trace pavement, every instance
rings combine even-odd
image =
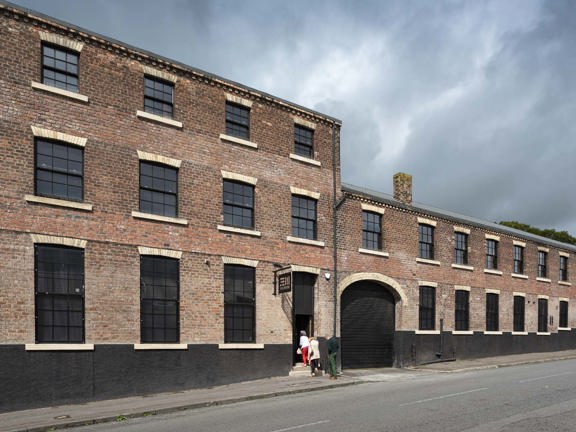
[[[211,406],[215,406],[305,392],[316,391],[377,381],[393,380],[416,372],[429,373],[451,373],[569,359],[576,359],[576,349],[566,351],[523,354],[467,360],[444,361],[406,368],[358,369],[344,370],[336,380],[330,380],[327,375],[312,377],[307,373],[298,373],[285,376],[237,383],[214,387],[90,402],[74,405],[66,405],[0,413],[0,432],[31,432],[50,431],[84,425],[123,421],[129,418],[144,417]]]

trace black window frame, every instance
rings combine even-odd
[[[174,104],[175,86],[173,82],[156,77],[155,76],[145,75],[144,78],[144,111],[151,114],[157,115],[161,117],[173,119],[174,117]]]
[[[35,343],[85,343],[85,284],[84,249],[80,248],[50,244],[34,244],[35,258]]]
[[[423,259],[434,260],[434,226],[427,224],[419,224],[418,228],[419,238],[419,258]]]
[[[234,264],[224,264],[224,343],[256,343],[256,269],[252,267]]]
[[[548,333],[548,299],[542,298],[538,298],[538,333]]]
[[[292,236],[310,240],[317,240],[317,206],[318,202],[316,199],[306,196],[296,194],[292,194],[291,200],[292,222]]]
[[[250,108],[244,105],[228,101],[226,101],[225,110],[225,134],[231,136],[249,141],[250,139]]]
[[[565,255],[560,255],[559,258],[559,281],[566,282],[568,281],[568,257],[564,256]]]
[[[486,331],[499,331],[499,294],[495,293],[486,293]]]
[[[513,259],[513,273],[518,274],[524,274],[524,247],[519,245],[514,245],[513,254],[514,254]]]
[[[559,327],[562,328],[568,328],[568,322],[569,302],[564,300],[560,300],[559,303]]]
[[[419,286],[419,330],[435,330],[436,306],[436,288],[431,286]]]
[[[485,269],[496,270],[498,269],[498,241],[493,239],[486,239],[486,250]]]
[[[469,304],[470,292],[466,290],[455,290],[455,331],[469,331]]]
[[[80,52],[66,48],[59,45],[46,42],[41,43],[41,82],[46,85],[75,93],[79,93],[79,88],[80,82],[79,78],[80,72]],[[53,55],[50,55],[49,50],[53,50]],[[71,61],[75,58],[75,62]]]
[[[382,215],[378,213],[365,210],[362,210],[362,247],[369,250],[382,251]]]
[[[294,154],[311,159],[315,158],[314,157],[314,130],[298,124],[294,124]]]
[[[525,305],[526,301],[524,296],[515,295],[513,298],[513,332],[525,332]]]
[[[178,178],[179,172],[178,168],[168,165],[144,160],[140,160],[139,169],[139,212],[167,217],[178,217]],[[170,176],[166,175],[170,173]]]
[[[35,140],[35,179],[34,183],[35,195],[77,202],[83,202],[84,198],[84,148],[73,144],[61,141],[36,137]],[[59,192],[63,187],[67,191]],[[46,189],[50,186],[50,192]],[[74,193],[74,191],[79,191],[79,193]]]
[[[223,225],[245,229],[254,229],[254,195],[255,189],[254,185],[234,180],[224,179],[223,182]]]
[[[178,343],[180,339],[180,263],[178,259],[156,255],[140,255],[140,337],[142,343]]]
[[[547,265],[548,253],[545,251],[538,251],[537,260],[537,277],[542,278],[547,278],[548,272]]]
[[[461,232],[455,232],[454,260],[454,264],[464,265],[468,265],[468,234]]]

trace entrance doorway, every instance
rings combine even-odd
[[[341,299],[341,343],[342,367],[351,369],[359,368],[393,367],[394,359],[395,309],[395,301],[391,292],[383,285],[370,281],[360,281],[351,285],[344,290]]]
[[[295,272],[292,274],[293,280],[293,339],[294,343],[293,350],[294,355],[293,362],[296,363],[301,361],[301,356],[295,353],[299,345],[300,332],[304,330],[309,337],[314,331],[314,288],[317,276],[311,273]]]

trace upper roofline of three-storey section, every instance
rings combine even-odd
[[[146,62],[157,62],[161,66],[181,73],[193,75],[197,79],[205,79],[217,84],[228,87],[233,90],[244,92],[255,98],[276,104],[286,109],[309,115],[323,121],[341,126],[342,121],[336,118],[302,106],[267,93],[236,82],[168,58],[102,35],[30,9],[25,8],[6,1],[0,0],[0,10],[11,12],[17,16],[37,21],[40,25],[55,27],[70,34],[73,38],[80,38],[107,45],[112,48],[119,54],[136,56],[139,61]]]

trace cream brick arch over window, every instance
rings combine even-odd
[[[338,298],[340,298],[344,290],[350,285],[359,281],[371,281],[380,282],[391,287],[394,291],[394,297],[402,302],[403,306],[406,306],[408,302],[407,296],[400,284],[390,277],[377,273],[357,273],[346,277],[340,281],[338,288]]]

